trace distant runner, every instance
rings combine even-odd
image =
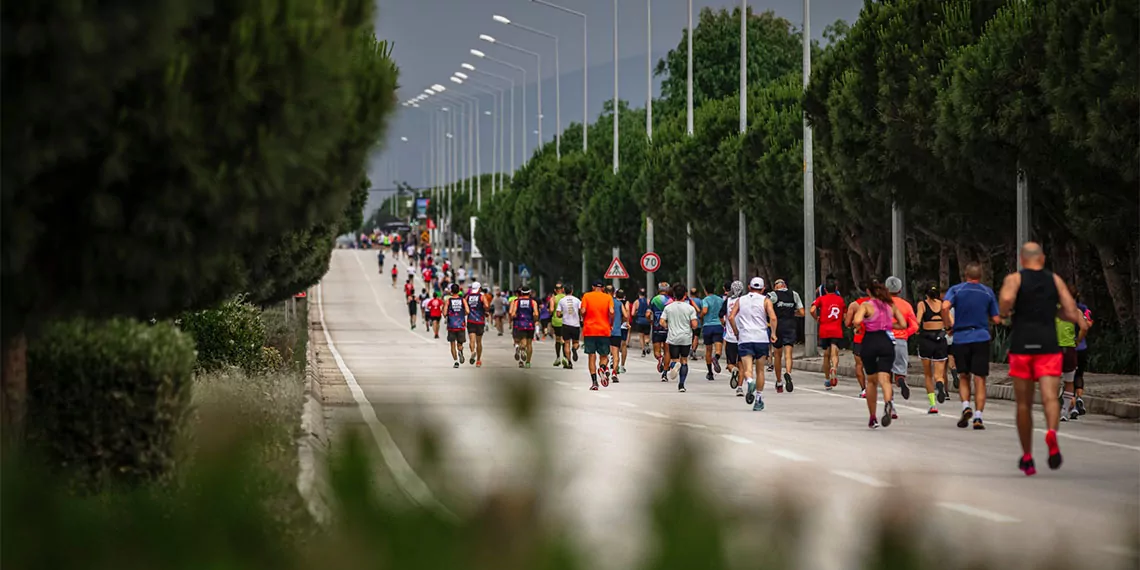
[[[449,343],[452,357],[454,361],[453,368],[460,368],[460,363],[464,360],[463,345],[467,327],[466,318],[469,311],[466,301],[460,293],[460,288],[458,284],[453,284],[450,289],[450,294],[447,300],[447,339]]]
[[[578,352],[581,336],[581,319],[580,315],[581,301],[573,293],[573,285],[567,282],[564,286],[565,294],[559,302],[556,309],[556,315],[562,319],[562,324],[563,355],[562,364],[565,369],[573,369],[573,363],[578,360]]]
[[[743,385],[740,379],[738,340],[735,329],[728,322],[728,315],[732,313],[744,290],[743,283],[738,280],[725,285],[725,309],[726,313],[725,320],[726,325],[724,338],[725,342],[725,352],[727,368],[730,373],[730,388],[735,390],[738,397],[745,397]]]
[[[837,371],[839,356],[839,351],[843,343],[843,328],[844,300],[838,293],[837,282],[833,279],[827,281],[824,285],[824,294],[813,301],[810,310],[811,316],[819,322],[818,337],[818,346],[823,352],[823,369],[826,373],[824,384],[825,390],[830,390],[838,384]]]
[[[972,261],[965,268],[965,282],[954,285],[946,293],[941,309],[943,320],[948,323],[952,331],[954,358],[959,378],[959,393],[962,406],[958,427],[963,429],[969,426],[972,418],[975,423],[975,429],[985,429],[981,419],[986,400],[986,378],[989,374],[991,333],[990,324],[1000,323],[998,299],[989,286],[979,283],[982,276],[981,265]],[[971,390],[977,406],[971,409]]]
[[[439,292],[436,292],[432,298],[428,302],[428,318],[434,333],[434,338],[439,339],[439,328],[444,306],[444,303]]]
[[[872,429],[878,428],[880,424],[876,417],[877,403],[877,389],[883,390],[884,410],[882,418],[882,427],[888,427],[897,416],[893,403],[892,378],[891,374],[895,359],[895,347],[892,330],[905,326],[905,319],[895,304],[887,287],[877,282],[872,282],[868,292],[870,299],[860,305],[853,318],[853,323],[857,326],[862,326],[865,330],[861,351],[867,386],[866,402],[870,415],[868,427]]]
[[[592,282],[592,290],[584,295],[581,301],[580,310],[583,326],[584,348],[588,358],[588,367],[592,384],[590,390],[597,390],[600,376],[602,388],[608,386],[612,375],[609,365],[610,339],[614,317],[614,299],[603,291],[604,284],[600,279]],[[564,323],[567,316],[564,313]]]
[[[631,315],[633,315],[633,332],[638,334],[640,342],[641,356],[644,357],[649,354],[651,349],[650,334],[652,329],[650,319],[648,315],[650,314],[649,299],[647,298],[645,289],[639,289],[638,298],[632,302],[634,306]]]
[[[563,349],[562,328],[564,325],[561,315],[558,311],[559,304],[565,296],[564,287],[561,282],[557,282],[554,286],[554,292],[549,301],[548,305],[548,309],[551,314],[551,325],[553,329],[555,354],[556,357],[553,364],[556,367],[565,365],[563,353]]]
[[[783,393],[785,385],[789,393],[794,391],[794,386],[791,374],[793,363],[793,351],[797,338],[797,330],[794,317],[804,317],[804,306],[799,294],[788,289],[786,282],[782,279],[777,279],[774,283],[774,290],[767,294],[773,305],[777,319],[783,324],[779,328],[780,334],[773,342],[773,359],[777,393]],[[781,363],[784,369],[782,381],[780,375]]]
[[[538,302],[530,297],[531,293],[529,288],[524,287],[519,292],[519,296],[510,304],[510,315],[513,326],[513,336],[516,342],[515,355],[519,368],[530,368],[533,351],[533,337],[538,316]]]
[[[661,316],[665,307],[673,301],[669,294],[669,284],[661,281],[658,285],[658,293],[650,302],[650,309],[646,316],[650,318],[652,328],[651,339],[653,346],[653,353],[657,360],[657,370],[661,375],[661,382],[668,382],[667,375],[671,364],[669,354],[666,346],[667,334],[667,328],[661,324]]]
[[[470,343],[471,355],[469,364],[473,364],[477,367],[482,367],[481,358],[483,350],[483,337],[486,330],[486,314],[488,309],[483,292],[480,289],[481,285],[477,282],[473,282],[470,290],[464,299],[468,308],[467,327]]]
[[[770,351],[770,342],[778,338],[778,318],[771,299],[764,294],[764,280],[759,277],[753,277],[749,285],[749,292],[741,297],[734,305],[728,317],[731,328],[739,341],[738,347],[743,375],[746,385],[746,402],[753,403],[753,411],[762,411],[765,407],[762,394],[765,382],[765,363]]]
[[[688,373],[688,359],[692,349],[694,333],[699,323],[698,314],[693,304],[688,302],[686,290],[684,284],[674,284],[672,291],[672,295],[675,302],[669,304],[663,309],[660,324],[668,330],[666,341],[671,361],[679,362],[679,374],[678,391],[682,393],[686,392],[685,384]]]
[[[701,330],[705,349],[704,357],[707,370],[706,380],[714,381],[714,373],[721,373],[720,359],[724,342],[724,320],[726,316],[726,307],[725,298],[710,291],[706,290],[701,314],[702,324]]]

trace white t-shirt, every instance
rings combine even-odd
[[[674,302],[666,306],[662,313],[662,319],[666,321],[667,327],[667,344],[676,345],[689,345],[692,341],[692,330],[691,321],[697,318],[696,310],[689,302]]]
[[[457,273],[458,273],[458,280],[462,282],[467,280],[467,272],[465,268],[460,268]]]
[[[733,308],[738,302],[740,298],[735,298],[729,297],[726,302],[725,316],[726,314],[725,322],[724,341],[735,344],[739,342],[736,337],[731,326],[728,322],[727,316],[731,314]]]
[[[754,292],[749,292],[741,297],[738,303],[739,308],[736,317],[736,323],[739,330],[739,343],[757,343],[766,344],[770,342],[768,316],[765,303],[768,299],[765,295]]]
[[[562,321],[564,326],[581,327],[581,320],[580,313],[581,301],[573,295],[567,295],[557,304],[557,310],[562,311]]]

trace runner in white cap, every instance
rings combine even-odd
[[[765,408],[762,395],[765,380],[764,375],[764,362],[769,354],[770,342],[777,338],[777,318],[771,299],[764,294],[764,280],[759,277],[753,277],[749,285],[749,292],[741,297],[733,307],[729,316],[729,322],[738,341],[738,349],[747,389],[746,401],[754,400],[753,411],[761,411]],[[759,367],[758,379],[754,379],[757,373]]]

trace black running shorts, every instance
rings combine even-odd
[[[468,323],[467,327],[467,331],[469,334],[473,334],[480,337],[484,335],[486,328],[485,323]]]
[[[623,340],[622,336],[611,336],[609,341],[612,348],[620,348],[622,344]]]
[[[725,341],[725,352],[727,364],[736,365],[739,361],[738,344],[730,341]]]
[[[577,341],[581,340],[581,331],[580,327],[575,326],[563,325],[561,329],[561,336],[562,340]]]
[[[776,348],[781,348],[785,346],[794,346],[797,340],[797,330],[793,322],[786,325],[777,327],[777,337],[774,346]]]
[[[891,373],[895,357],[895,350],[894,343],[885,331],[874,331],[866,333],[863,339],[861,351],[864,371],[867,375],[882,373]]]
[[[948,348],[946,336],[942,331],[921,331],[918,336],[918,352],[921,359],[935,361],[945,361],[948,357]]]
[[[691,351],[691,344],[680,345],[668,344],[669,355],[671,359],[688,358]]]
[[[656,331],[652,333],[651,338],[652,343],[655,344],[665,343],[667,338],[667,331],[662,331],[658,332]]]
[[[532,339],[535,331],[533,329],[525,330],[516,328],[512,330],[512,335],[515,340],[519,340]]]
[[[447,335],[447,341],[462,344],[465,342],[466,334],[465,330],[448,330]]]
[[[842,349],[844,344],[844,338],[818,338],[818,344],[819,348],[823,349],[827,349],[832,346]]]
[[[956,371],[960,374],[969,374],[986,378],[989,374],[990,348],[990,341],[981,341],[983,342],[965,343],[955,342],[952,347],[955,360]]]

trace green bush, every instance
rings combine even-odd
[[[29,396],[28,443],[53,468],[62,471],[80,487],[93,490],[112,484],[132,484],[163,479],[175,464],[176,444],[188,407],[195,358],[192,340],[169,323],[145,324],[133,320],[117,319],[104,322],[77,320],[53,323],[28,347]]]
[[[246,302],[240,296],[229,300],[213,309],[184,313],[180,322],[181,329],[193,337],[197,348],[197,366],[199,370],[209,372],[228,366],[236,366],[248,372],[256,372],[263,369],[262,347],[266,344],[267,335],[260,308]]]

